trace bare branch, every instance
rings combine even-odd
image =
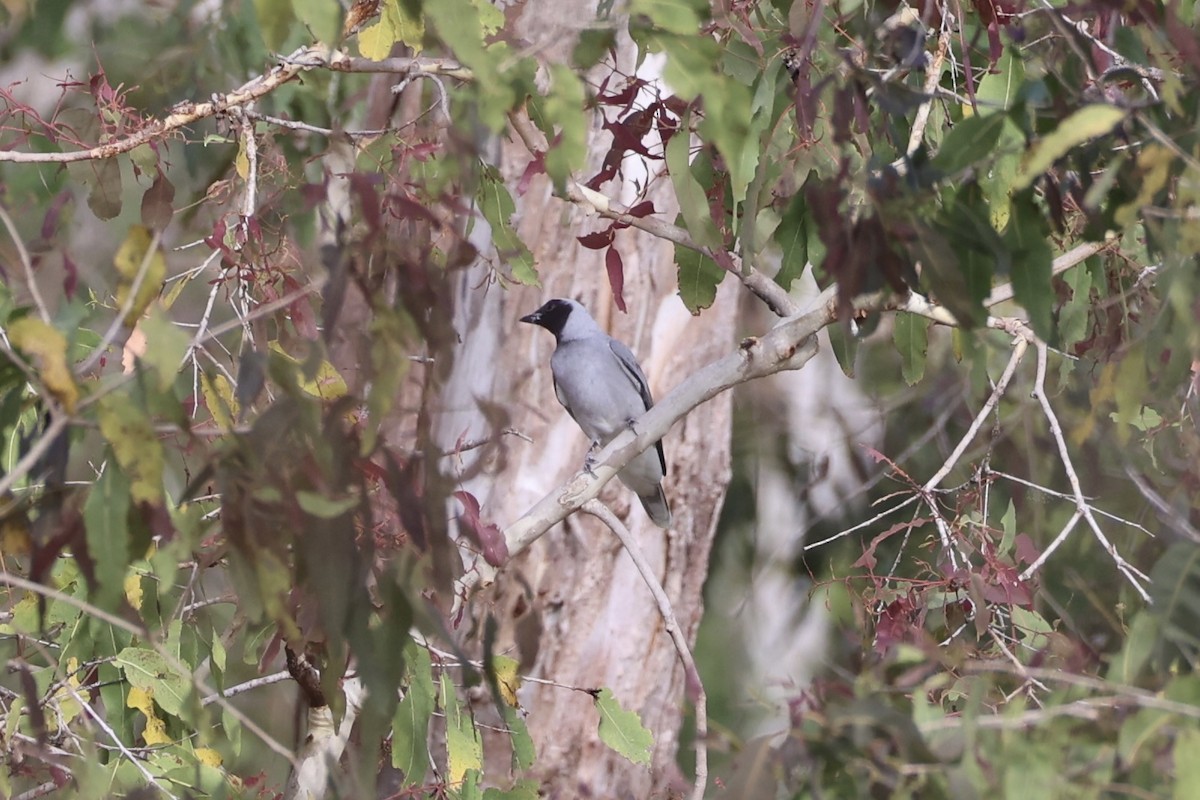
[[[349,56],[322,46],[305,46],[280,59],[282,63],[225,95],[215,95],[211,101],[199,103],[185,101],[176,105],[167,117],[150,121],[136,133],[85,150],[54,153],[0,151],[0,162],[35,163],[66,163],[109,158],[128,152],[144,144],[160,140],[198,121],[250,104],[292,80],[301,73],[312,69],[323,68],[346,72],[373,72],[415,75],[439,75],[466,80],[472,77],[471,71],[456,62],[446,59],[400,58],[377,61]]]
[[[1150,581],[1147,576],[1124,559],[1103,533],[1082,490],[1079,480],[1074,468],[1061,426],[1045,391],[1045,380],[1047,356],[1047,346],[1037,341],[1037,372],[1033,393],[1041,406],[1056,444],[1061,461],[1071,486],[1077,510],[1087,522],[1097,540],[1114,561],[1118,569],[1127,579],[1144,601],[1151,603],[1150,596],[1141,583]],[[1059,539],[1064,539],[1069,532],[1069,527],[1059,534]],[[1021,575],[1031,574],[1032,566]]]
[[[675,647],[685,672],[685,683],[695,687],[696,769],[692,800],[703,800],[707,784],[708,770],[707,747],[707,702],[706,693],[693,657],[668,597],[652,568],[629,531],[610,509],[595,499],[583,503],[581,509],[603,521],[618,538],[654,597],[664,623],[664,627]]]
[[[49,324],[51,320],[49,311],[36,280],[30,255],[18,233],[15,224],[5,208],[0,204],[0,217],[16,249],[25,274],[29,291],[42,321]]]

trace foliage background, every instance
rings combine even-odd
[[[0,416],[3,447],[3,790],[6,795],[269,795],[326,792],[321,776],[284,787],[336,745],[331,791],[348,796],[676,796],[731,797],[909,796],[1192,797],[1200,793],[1200,686],[1194,677],[1200,620],[1197,249],[1197,41],[1192,4],[713,2],[642,0],[619,4],[439,2],[72,3],[5,3],[0,130],[4,220]],[[630,523],[697,651],[699,682],[679,663],[639,577],[603,528],[574,518],[526,550],[553,521],[534,502],[576,470],[583,447],[543,383],[546,346],[514,322],[547,296],[578,295],[643,357],[665,417],[684,420],[668,437],[677,532],[648,531],[619,490],[602,495]],[[675,388],[710,362],[799,330],[820,332],[821,354],[797,371],[788,359],[694,412]]]

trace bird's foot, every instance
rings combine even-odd
[[[600,448],[600,442],[597,440],[593,440],[590,447],[585,456],[583,468],[583,471],[593,477],[596,477],[593,468],[596,462],[596,456]]]

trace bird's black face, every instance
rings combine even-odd
[[[572,305],[567,301],[560,299],[551,299],[534,312],[520,319],[521,322],[538,325],[545,328],[558,337],[562,331],[572,311]]]

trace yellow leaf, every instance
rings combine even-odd
[[[81,682],[78,676],[79,663],[77,658],[71,657],[67,663],[67,676],[63,682],[56,690],[47,707],[57,712],[57,725],[64,726],[70,723],[83,710],[79,700],[79,691]]]
[[[141,610],[143,599],[143,592],[140,573],[132,572],[124,578],[124,592],[127,599],[131,606],[136,610]]]
[[[145,688],[131,687],[126,702],[127,707],[140,711],[147,718],[143,736],[146,746],[172,743],[172,739],[167,735],[165,722],[158,717],[154,707],[152,690]]]
[[[155,504],[161,500],[163,488],[164,455],[162,445],[151,421],[144,410],[122,398],[112,395],[102,401],[97,414],[100,432],[109,443],[118,462],[129,478],[133,500]]]
[[[216,768],[222,766],[222,759],[219,753],[215,750],[211,748],[202,748],[195,748],[195,754],[198,761],[202,764]]]
[[[323,360],[319,366],[315,375],[311,380],[301,379],[300,388],[311,396],[327,400],[340,398],[348,392],[348,387],[344,379],[332,364],[327,360]],[[271,350],[283,356],[294,363],[299,364],[299,360],[284,351],[278,341],[272,341],[269,346]]]
[[[121,309],[130,297],[133,286],[145,263],[145,273],[124,320],[126,327],[133,327],[152,300],[159,294],[166,278],[167,264],[161,248],[157,247],[151,252],[150,247],[155,238],[149,229],[140,225],[133,225],[114,256],[114,264],[120,277],[116,294],[117,305]]]
[[[248,156],[246,150],[244,138],[239,138],[239,146],[238,153],[235,160],[235,166],[238,176],[244,180],[248,178],[250,167]]]
[[[34,317],[24,317],[10,324],[8,331],[9,338],[13,346],[27,354],[33,361],[41,381],[67,412],[73,413],[79,398],[79,392],[67,363],[67,339],[60,331]]]
[[[394,44],[400,42],[408,45],[414,56],[420,55],[425,29],[423,18],[412,18],[398,0],[385,0],[381,5],[379,19],[375,24],[363,28],[359,33],[358,42],[359,51],[364,57],[376,60],[384,59],[389,55]]]
[[[495,672],[497,683],[501,694],[508,705],[514,707],[518,706],[517,692],[521,685],[521,679],[518,671],[520,662],[505,656],[493,656],[492,665]]]
[[[205,403],[215,422],[221,429],[228,430],[232,428],[238,411],[238,404],[228,381],[224,376],[220,375],[210,378],[206,373],[201,373],[201,388]]]
[[[31,544],[29,519],[24,509],[12,498],[11,494],[6,494],[0,502],[0,552],[13,556],[25,555],[29,553]]]

